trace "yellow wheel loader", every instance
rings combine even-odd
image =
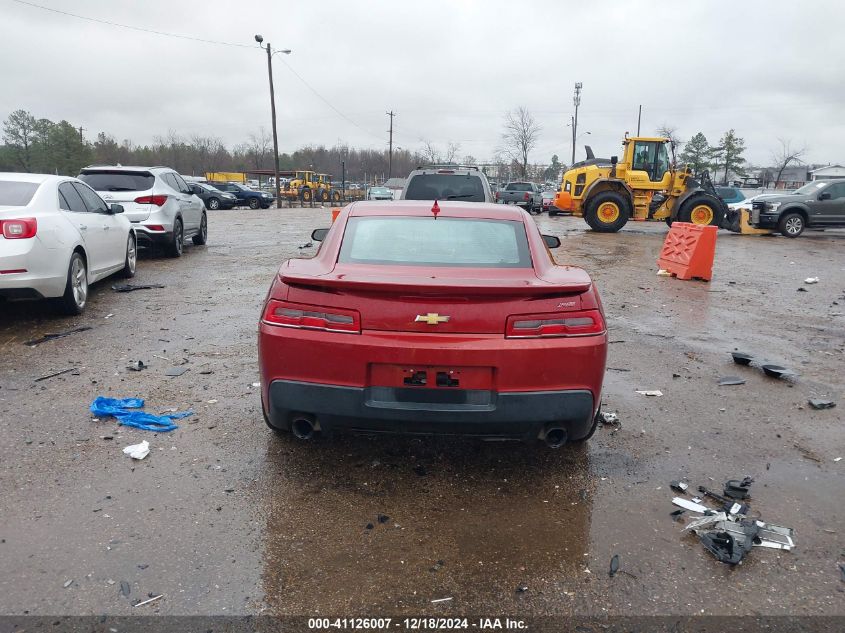
[[[717,194],[707,174],[697,181],[688,167],[674,166],[674,155],[671,162],[667,148],[671,139],[660,137],[630,137],[626,134],[623,143],[623,155],[621,163],[615,155],[608,159],[596,158],[587,146],[587,160],[575,164],[563,174],[560,192],[556,194],[554,205],[557,209],[583,217],[593,230],[601,232],[617,232],[630,220],[663,220],[670,225],[675,220],[702,225],[721,226],[727,207]]]

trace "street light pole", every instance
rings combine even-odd
[[[573,99],[573,103],[575,107],[574,117],[572,119],[573,131],[572,164],[575,162],[575,142],[577,135],[578,109],[581,99],[580,94],[581,96],[582,82],[575,82],[575,90]]]
[[[275,100],[272,67],[272,59],[273,53],[269,42],[262,47],[263,37],[257,33],[255,40],[259,45],[266,50],[267,56],[269,82],[270,92],[271,114],[274,157],[273,161],[274,169],[275,192],[276,204],[277,208],[281,208],[281,195],[279,169],[279,157]],[[290,54],[290,49],[284,49],[275,52],[277,53]]]

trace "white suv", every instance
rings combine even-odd
[[[203,202],[192,192],[188,185],[176,171],[167,167],[134,167],[97,165],[82,168],[79,178],[98,192],[108,204],[117,203],[123,206],[126,216],[131,222],[140,243],[162,245],[170,257],[181,257],[185,237],[191,237],[195,245],[204,245],[207,240],[207,218]]]

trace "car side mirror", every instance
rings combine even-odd
[[[828,192],[821,192],[823,193],[819,194],[818,199],[819,201],[832,199],[831,198],[831,194]]]
[[[320,228],[312,231],[311,236],[312,240],[320,242],[325,239],[330,229],[326,228]]]
[[[614,156],[611,156],[610,161],[612,165],[616,165],[618,162],[618,156]]]
[[[114,203],[109,205],[109,212],[112,214],[117,214],[124,213],[124,208],[122,205]]]
[[[561,240],[556,236],[543,234],[542,237],[544,242],[547,247],[551,249],[558,248],[561,244]]]

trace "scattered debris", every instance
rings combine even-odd
[[[24,345],[32,347],[36,346],[42,343],[72,335],[73,334],[90,330],[93,328],[89,326],[84,326],[58,333],[53,333],[47,334],[40,338],[24,342]]]
[[[672,273],[667,270],[663,269],[659,269],[657,272],[657,276],[662,276],[671,277]]]
[[[74,582],[73,579],[69,579],[63,584],[63,588],[67,588],[71,586],[73,583]]]
[[[152,597],[147,600],[135,604],[132,606],[137,607],[142,606],[155,601],[163,597],[164,594],[160,594]]]
[[[444,567],[445,563],[443,560],[437,560],[434,565],[430,568],[430,571],[434,572],[438,571]]]
[[[780,378],[794,376],[795,374],[794,372],[784,367],[778,365],[768,364],[763,364],[762,368],[765,374],[771,377]]]
[[[149,367],[141,360],[137,360],[139,361],[134,361],[127,365],[127,369],[134,371],[141,371]]]
[[[669,485],[671,489],[681,493],[685,493],[689,487],[689,484],[679,481],[672,481]]]
[[[742,352],[732,352],[732,356],[735,363],[741,365],[746,366],[751,364],[754,359],[752,355]]]
[[[807,292],[807,289],[803,287],[800,287],[796,289],[798,290],[796,291],[801,292]]]
[[[740,480],[728,480],[724,485],[724,495],[733,499],[743,500],[749,497],[750,487],[754,480],[753,478],[747,476]]]
[[[819,277],[809,277],[804,280],[805,285],[806,284],[815,284],[819,282]]]
[[[450,597],[447,597],[443,598],[435,599],[431,600],[431,603],[438,603],[443,602],[450,601],[454,598]]]
[[[602,411],[600,414],[599,419],[602,424],[613,426],[622,426],[618,415],[616,412],[608,412]]]
[[[620,563],[619,554],[614,554],[611,559],[610,563],[609,574],[610,577],[614,577],[619,570]]]
[[[818,457],[813,451],[802,446],[794,442],[793,446],[801,452],[802,457],[821,464],[823,460]]]
[[[521,585],[517,587],[516,590],[519,593],[524,593],[528,591],[528,586],[526,585]]]
[[[832,461],[837,462],[838,462],[842,460],[842,457],[837,457]]]
[[[386,515],[382,514],[377,514],[377,519],[378,523],[382,524],[387,523],[390,519],[390,517]]]
[[[704,505],[694,503],[686,499],[678,497],[674,497],[672,501],[673,505],[675,505],[689,511],[695,512],[699,514],[705,514],[711,511]]]
[[[310,241],[300,246],[297,248],[302,249],[309,248],[313,246],[313,242]]]
[[[193,411],[174,412],[159,416],[144,412],[130,409],[140,409],[144,407],[144,400],[139,398],[116,399],[99,396],[90,404],[90,410],[95,416],[102,417],[110,416],[116,418],[121,425],[157,432],[168,432],[179,428],[172,420],[183,418],[192,415]]]
[[[71,372],[77,369],[75,366],[70,368],[66,369],[43,376],[35,379],[34,382],[39,382]]]
[[[746,383],[746,380],[737,376],[725,376],[719,378],[718,383],[719,386],[729,386],[742,385]]]
[[[659,397],[663,396],[662,391],[658,390],[636,390],[636,393],[647,396],[655,397]]]
[[[180,376],[189,371],[189,368],[182,366],[176,366],[174,367],[169,367],[165,372],[165,376],[176,377]]]
[[[679,522],[681,521],[682,517],[686,512],[687,511],[683,509],[679,509],[674,511],[670,513],[670,516],[672,516],[674,521]]]
[[[127,292],[131,292],[139,290],[156,289],[165,288],[165,286],[161,284],[147,284],[143,285],[137,284],[123,284],[121,285],[111,286],[114,291],[122,293]]]
[[[150,453],[149,442],[144,439],[141,443],[128,446],[123,449],[123,453],[130,456],[132,458],[138,460],[144,459]]]
[[[844,583],[845,581],[845,563],[839,561],[838,566],[841,575],[841,579]]]
[[[374,524],[372,523],[367,523],[367,526],[366,524],[365,529],[370,530],[374,529]]]
[[[126,597],[130,596],[131,591],[131,587],[127,581],[121,581],[120,586],[119,595]]]
[[[631,370],[627,368],[607,367],[606,369],[609,371],[628,372],[632,371]]]
[[[836,406],[836,403],[830,400],[822,399],[817,399],[809,399],[808,403],[813,409],[820,410],[832,408]]]

